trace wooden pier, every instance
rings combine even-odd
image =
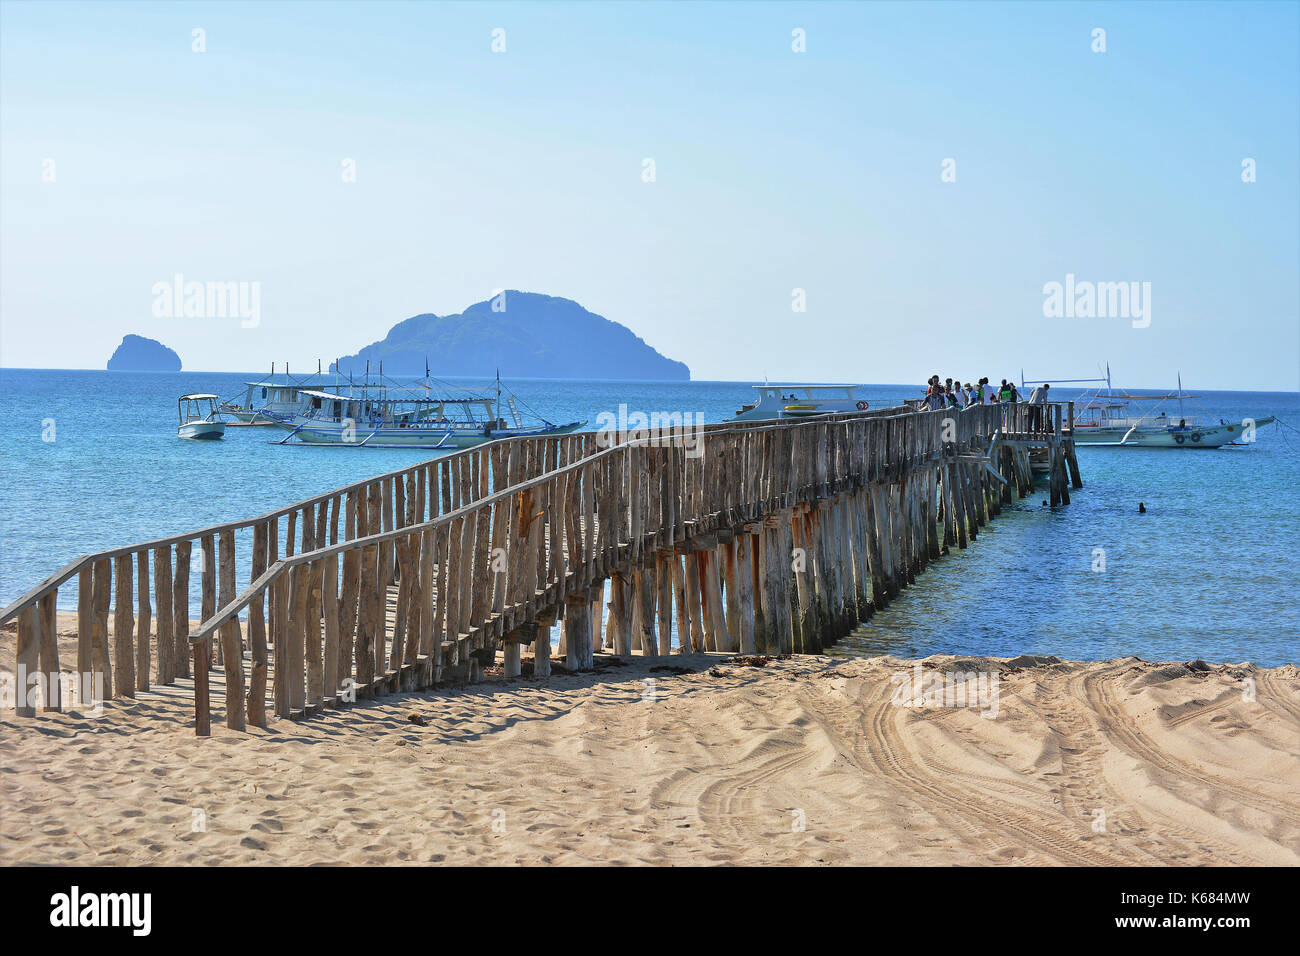
[[[666,655],[676,650],[754,653],[819,653],[887,603],[950,547],[967,548],[1013,496],[1031,494],[1035,461],[1047,472],[1051,506],[1067,504],[1081,480],[1073,442],[1073,405],[997,405],[933,412],[890,409],[794,421],[719,424],[693,430],[504,439],[360,482],[259,517],[81,557],[0,612],[0,625],[18,620],[18,676],[40,675],[43,710],[61,710],[55,611],[59,586],[78,579],[77,674],[99,676],[103,698],[133,697],[157,683],[182,686],[192,680],[196,734],[208,735],[212,718],[211,674],[221,672],[224,723],[234,730],[266,725],[267,713],[294,719],[363,697],[426,688],[446,680],[476,680],[500,650],[507,677],[521,675],[524,647],[533,646],[533,677],[550,676],[550,628],[562,621],[561,651],[570,670],[592,668],[594,653]],[[190,634],[190,568],[199,555],[199,626]],[[36,716],[36,706],[19,689],[19,715]],[[249,586],[235,593],[239,567],[247,571]]]

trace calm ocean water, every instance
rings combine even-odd
[[[895,602],[839,646],[836,652],[859,654],[1053,654],[1064,658],[1097,659],[1132,654],[1151,660],[1253,661],[1264,666],[1300,662],[1300,573],[1290,547],[1300,536],[1300,437],[1270,424],[1253,445],[1206,451],[1081,448],[1079,455],[1085,486],[1069,507],[1051,511],[1037,495],[1006,510],[968,550],[941,559]],[[231,429],[221,442],[195,443],[176,439],[176,397],[186,392],[242,393],[241,382],[258,374],[0,370],[0,399],[8,424],[0,435],[0,605],[8,602],[80,554],[255,515],[421,459],[425,450],[276,447],[270,429]],[[728,419],[752,389],[739,383],[649,383],[518,380],[511,383],[520,398],[552,420],[589,419],[626,403],[631,411],[700,411],[708,422]],[[1293,393],[1201,392],[1204,410],[1229,420],[1273,415],[1300,427],[1300,397]],[[915,386],[866,386],[865,395],[876,409],[921,393]],[[59,606],[75,609],[75,588],[65,588]],[[1105,572],[1093,571],[1098,549],[1104,549]]]

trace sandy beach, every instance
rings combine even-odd
[[[795,657],[749,666],[718,654],[668,658],[598,659],[597,671],[538,682],[491,677],[475,685],[364,702],[302,723],[273,720],[268,731],[230,732],[215,718],[211,739],[193,736],[189,696],[179,688],[108,704],[99,719],[62,714],[0,719],[0,863],[173,864],[489,863],[494,864],[1300,864],[1300,676],[1295,669],[1148,663],[1135,658],[1088,663],[1035,659],[851,659]],[[946,673],[984,674],[986,695],[966,707],[927,692]],[[13,635],[5,633],[0,665],[11,669]]]

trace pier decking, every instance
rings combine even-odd
[[[266,726],[268,703],[275,716],[296,718],[361,697],[425,688],[450,679],[474,680],[502,646],[506,676],[520,675],[523,646],[534,645],[533,676],[550,674],[549,628],[563,622],[562,652],[570,669],[591,668],[595,649],[617,654],[670,654],[674,632],[680,649],[773,653],[819,653],[887,603],[949,547],[966,548],[1012,496],[1032,493],[1031,453],[1045,459],[1051,505],[1068,504],[1070,488],[1082,485],[1073,446],[1073,405],[1017,404],[935,412],[888,409],[803,420],[705,426],[702,435],[680,429],[656,435],[590,433],[502,440],[357,483],[256,518],[81,557],[0,612],[0,625],[17,619],[18,715],[64,709],[55,625],[58,589],[77,577],[77,674],[99,679],[102,697],[133,697],[158,684],[184,686],[192,673],[196,734],[211,732],[211,671],[220,671],[226,727]],[[190,564],[200,554],[200,626],[190,634]],[[249,585],[236,594],[237,566],[247,569]],[[29,680],[44,689],[28,696]]]

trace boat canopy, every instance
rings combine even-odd
[[[215,394],[205,393],[195,393],[181,396],[179,401],[196,400],[215,400],[219,398],[219,396]]]
[[[444,404],[479,404],[496,401],[493,397],[456,398],[429,396],[399,397],[378,397],[362,394],[351,396],[309,389],[299,389],[300,394],[325,400],[349,402],[364,401],[375,403],[406,403],[439,405]]]
[[[767,383],[751,386],[756,389],[787,389],[822,390],[840,390],[866,387],[860,384],[812,384]]]

